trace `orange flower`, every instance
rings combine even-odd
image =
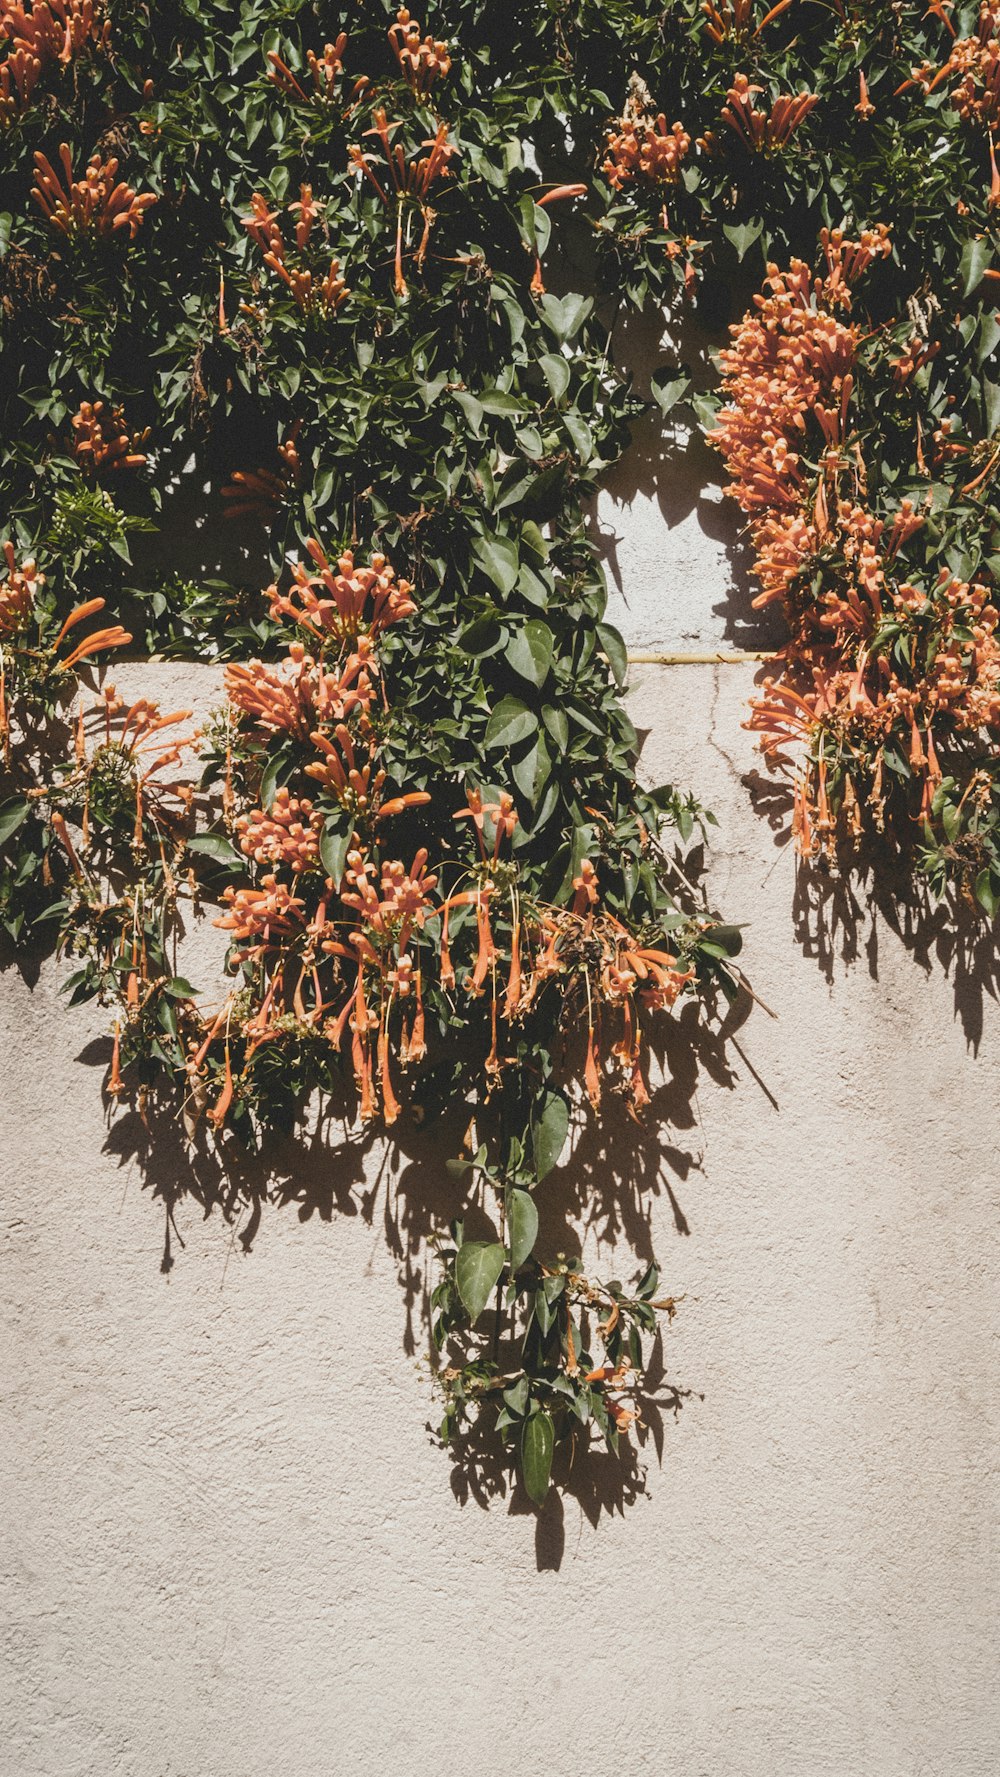
[[[125,183],[116,179],[119,163],[115,157],[103,164],[98,154],[92,155],[82,180],[74,181],[70,148],[64,142],[58,151],[66,184],[62,184],[51,163],[43,153],[35,152],[35,183],[31,194],[52,226],[70,238],[91,232],[105,238],[125,228],[133,241],[147,212],[158,200],[151,192],[139,195]]]

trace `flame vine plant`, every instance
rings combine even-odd
[[[439,1118],[455,1135],[454,1222],[433,1307],[447,1437],[471,1421],[503,1438],[533,1500],[545,1497],[556,1450],[597,1432],[613,1447],[636,1421],[647,1340],[671,1305],[650,1270],[632,1290],[586,1277],[577,1256],[540,1245],[537,1189],[562,1156],[571,1129],[619,1104],[636,1119],[657,1114],[648,1061],[675,1003],[736,991],[739,932],[711,915],[689,884],[682,854],[706,815],[692,798],[636,782],[636,738],[620,699],[625,667],[585,509],[639,406],[616,371],[591,297],[546,290],[549,238],[587,198],[594,179],[546,174],[565,127],[565,73],[542,76],[528,9],[509,36],[490,7],[439,9],[431,26],[392,6],[98,0],[0,0],[0,486],[4,521],[0,579],[0,917],[15,946],[52,942],[70,962],[69,999],[106,1006],[114,1045],[105,1090],[156,1128],[159,1111],[181,1118],[190,1143],[226,1154],[293,1127],[316,1098],[364,1125],[394,1130]],[[91,669],[126,647],[225,662],[226,702],[207,722],[93,682]],[[202,903],[229,941],[226,987],[213,995],[176,972],[176,932]],[[185,566],[198,528],[218,552],[213,571]]]
[[[726,291],[742,289],[745,312],[720,355],[722,398],[694,396],[682,366],[666,366],[653,389],[664,411],[690,409],[721,454],[746,523],[760,605],[781,608],[788,634],[749,717],[769,762],[792,775],[796,845],[803,859],[849,866],[861,840],[875,870],[890,841],[937,895],[977,903],[992,918],[1000,904],[1000,653],[996,641],[1000,560],[1000,389],[995,358],[1000,336],[1000,9],[993,0],[901,0],[878,6],[840,0],[677,0],[657,13],[613,8],[624,34],[616,69],[619,112],[597,149],[609,204],[595,222],[607,276],[629,298],[696,302],[714,323],[728,319]],[[592,14],[578,22],[590,58]]]

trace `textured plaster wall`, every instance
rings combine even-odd
[[[781,1016],[741,1012],[691,1060],[679,1044],[665,1100],[674,1122],[635,1157],[591,1155],[591,1245],[611,1275],[644,1246],[639,1191],[667,1288],[686,1297],[665,1345],[660,1417],[635,1476],[585,1463],[538,1518],[519,1496],[476,1500],[429,1438],[430,1396],[418,1363],[426,1220],[447,1212],[449,1188],[428,1142],[388,1164],[377,1151],[331,1159],[336,1130],[281,1155],[276,1173],[287,1203],[266,1208],[248,1254],[225,1217],[180,1198],[165,1273],[163,1195],[184,1180],[183,1152],[168,1139],[145,1165],[131,1124],[106,1125],[98,1089],[107,1054],[100,1014],[60,1006],[55,966],[28,983],[10,966],[0,975],[3,1373],[0,1768],[5,1777],[506,1777],[615,1769],[662,1777],[994,1777],[1000,1722],[997,1658],[997,1341],[998,1015],[989,955],[956,948],[917,910],[800,893],[741,721],[752,667],[638,667],[629,699],[650,779],[692,783],[719,815],[708,874],[714,902],[748,926],[745,961],[759,996]],[[695,488],[667,511],[641,458],[601,505],[601,526],[620,534],[618,611],[634,647],[760,644],[728,564],[724,516],[704,527]],[[207,669],[157,669],[164,696],[212,699],[218,680]],[[550,1219],[573,1201],[573,1178],[556,1176]]]

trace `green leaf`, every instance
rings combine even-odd
[[[991,257],[989,240],[984,237],[967,240],[960,261],[960,274],[962,281],[962,296],[967,297],[979,285]]]
[[[514,1188],[510,1193],[509,1212],[509,1239],[511,1268],[515,1271],[523,1264],[533,1250],[538,1231],[538,1212],[533,1198],[529,1192]]]
[[[554,1429],[551,1417],[542,1409],[531,1415],[525,1422],[521,1442],[521,1462],[523,1478],[528,1495],[535,1504],[540,1505],[545,1501],[549,1487],[554,1444]]]
[[[547,706],[542,713],[542,720],[546,729],[555,743],[560,752],[565,752],[569,742],[569,723],[567,715],[563,709],[557,706]]]
[[[976,898],[986,914],[991,918],[995,917],[1000,903],[1000,898],[995,887],[990,869],[986,868],[980,872],[976,879],[975,888]]]
[[[472,555],[474,561],[504,596],[511,591],[517,581],[520,565],[518,547],[512,539],[501,536],[479,537],[473,546]]]
[[[196,999],[198,991],[185,977],[175,976],[164,984],[163,992],[170,997],[180,1000]]]
[[[560,355],[547,353],[539,357],[538,362],[547,383],[553,399],[557,402],[565,395],[570,383],[570,367],[568,361]]]
[[[26,798],[12,798],[0,806],[0,848],[4,845],[22,825],[30,812],[31,803]]]
[[[571,340],[593,309],[593,300],[574,293],[560,299],[546,293],[540,300],[540,308],[544,319],[560,342]]]
[[[610,625],[601,623],[596,626],[601,646],[610,664],[617,685],[621,688],[627,676],[628,660],[625,644],[618,630]]]
[[[353,837],[353,830],[346,832],[334,832],[326,823],[320,836],[319,849],[321,863],[328,876],[332,881],[335,889],[339,890],[343,877],[347,856]]]
[[[486,728],[485,745],[488,749],[497,750],[514,746],[537,730],[537,717],[518,697],[506,696],[494,708]]]
[[[9,213],[1,213],[0,218],[0,259],[6,254],[9,245],[13,222],[13,216]]]
[[[505,1247],[500,1243],[474,1241],[463,1243],[456,1256],[456,1283],[461,1300],[472,1322],[476,1322],[490,1299],[502,1272],[506,1258]]]
[[[741,224],[723,224],[723,232],[735,247],[738,259],[741,263],[748,250],[759,238],[763,231],[764,225],[762,219]]]
[[[519,1417],[523,1417],[529,1398],[529,1386],[527,1378],[522,1376],[517,1382],[503,1392],[504,1401],[510,1410]]]
[[[670,369],[655,374],[650,378],[651,395],[665,417],[686,393],[690,386],[691,378],[682,372]]]
[[[536,1179],[542,1181],[558,1162],[565,1146],[569,1127],[569,1106],[562,1093],[550,1089],[545,1092],[540,1110],[532,1120],[531,1127]]]
[[[455,390],[453,394],[455,400],[462,410],[473,434],[478,437],[480,434],[484,410],[479,400],[467,391]]]
[[[539,688],[547,677],[551,666],[555,644],[555,637],[547,624],[539,619],[529,619],[514,633],[505,651],[505,658],[519,676]]]
[[[717,423],[719,407],[717,399],[711,395],[705,394],[696,394],[691,399],[691,406],[701,429],[706,432],[714,429]]]
[[[221,863],[246,867],[248,861],[223,834],[212,832],[194,836],[188,842],[188,849],[194,853],[206,855]]]
[[[534,809],[538,804],[551,774],[551,758],[543,737],[539,735],[535,745],[522,757],[512,764],[511,771],[515,784]]]

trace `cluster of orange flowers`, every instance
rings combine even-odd
[[[298,449],[298,437],[302,423],[296,419],[276,448],[281,467],[277,472],[262,466],[254,470],[234,472],[231,481],[222,486],[221,492],[224,502],[224,518],[252,517],[269,526],[287,501],[290,488],[298,485],[301,477],[301,464]]]
[[[36,593],[44,583],[44,575],[39,573],[34,560],[19,561],[14,544],[9,539],[0,546],[0,552],[6,565],[6,573],[0,580],[0,745],[7,763],[10,744],[11,712],[8,703],[8,662],[3,643],[22,640],[34,618]],[[126,645],[133,639],[118,623],[93,631],[79,641],[72,635],[79,625],[105,609],[104,598],[93,598],[72,609],[47,649],[34,650],[36,662],[46,671],[72,671],[77,665],[103,651]],[[68,653],[60,660],[59,650],[70,636],[74,639]]]
[[[237,721],[269,742],[286,735],[312,750],[301,771],[341,813],[335,817],[345,859],[338,882],[323,864],[324,809],[291,783],[276,792],[269,809],[249,808],[234,821],[238,844],[262,871],[259,882],[228,889],[220,926],[231,935],[233,961],[256,983],[251,1010],[237,992],[188,1055],[192,1094],[204,1098],[203,1070],[214,1045],[224,1045],[220,1092],[208,1115],[221,1129],[241,1087],[231,1056],[236,1035],[242,1040],[244,1077],[260,1047],[296,1027],[350,1056],[362,1118],[394,1122],[400,1111],[400,1074],[425,1056],[429,954],[441,991],[488,1001],[487,1081],[495,1082],[513,1058],[505,1053],[503,1030],[525,1018],[537,994],[556,977],[587,1031],[581,1069],[588,1097],[596,1108],[609,1064],[634,1109],[648,1101],[641,1060],[640,1008],[669,1008],[691,977],[668,951],[638,942],[601,904],[596,870],[585,860],[574,882],[572,905],[560,908],[524,903],[516,867],[505,854],[518,824],[512,795],[502,792],[492,801],[473,788],[453,819],[473,826],[476,854],[446,894],[424,847],[408,862],[393,854],[392,819],[432,800],[427,790],[394,790],[381,763],[375,711],[387,709],[377,650],[385,631],[415,613],[412,589],[380,555],[364,566],[347,553],[332,563],[317,542],[309,542],[309,562],[297,565],[288,592],[267,592],[272,616],[291,621],[304,639],[291,640],[283,666],[230,665],[226,675],[227,695]],[[430,925],[431,947],[414,941]]]
[[[26,108],[43,72],[51,66],[65,66],[88,45],[101,49],[109,48],[111,27],[102,17],[101,0],[27,0],[24,5],[11,0],[0,0],[0,41],[10,44],[9,52],[0,65],[0,124],[6,124]]]
[[[656,188],[676,186],[683,162],[691,147],[691,136],[680,121],[669,127],[663,112],[653,117],[649,92],[635,76],[621,117],[612,122],[606,140],[602,169],[616,191],[637,178]],[[720,118],[750,153],[772,153],[782,148],[819,101],[814,94],[780,95],[767,112],[756,108],[755,99],[765,89],[751,82],[746,74],[736,74]],[[718,138],[711,129],[698,139],[698,147],[712,156],[719,152]],[[722,16],[712,31],[727,34]],[[784,6],[778,6],[761,23],[760,28]]]
[[[268,52],[267,60],[270,64],[270,78],[284,92],[306,104],[315,101],[328,105],[340,101],[340,85],[344,72],[344,57],[348,40],[346,33],[341,32],[335,42],[326,44],[321,55],[310,49],[305,53],[312,93],[307,92],[285,61],[274,51]],[[368,76],[362,76],[353,83],[348,104],[353,105],[370,84]]]
[[[447,75],[451,67],[451,60],[446,43],[434,40],[429,34],[421,40],[420,28],[405,7],[401,7],[397,15],[397,22],[389,30],[389,40],[408,86],[415,96],[425,99],[436,80]]]
[[[303,315],[328,317],[336,313],[351,292],[341,276],[338,258],[331,257],[328,269],[322,278],[315,277],[310,268],[289,263],[290,250],[280,226],[279,213],[272,210],[266,198],[260,193],[252,193],[251,214],[242,219],[244,227],[262,252],[265,264],[284,282]],[[295,248],[302,255],[308,249],[318,213],[311,184],[302,184],[298,198],[287,206],[289,215],[293,216]],[[220,300],[220,317],[224,326],[224,311]]]
[[[722,120],[751,153],[768,153],[784,147],[794,132],[819,102],[814,94],[781,95],[775,99],[769,113],[756,108],[755,99],[764,89],[742,74],[737,74],[727,94],[727,103],[721,114]],[[706,143],[711,145],[710,137],[706,137]]]
[[[148,458],[139,447],[148,440],[148,429],[135,436],[131,435],[126,426],[123,411],[118,407],[109,409],[101,399],[94,402],[84,401],[70,420],[74,435],[73,448],[74,455],[84,472],[96,475],[104,471],[116,471],[144,466]]]
[[[955,39],[948,60],[935,73],[929,66],[914,71],[914,81],[928,93],[947,81],[958,77],[958,84],[952,89],[951,100],[963,119],[992,127],[1000,121],[1000,6],[993,0],[982,0],[975,36],[959,39],[947,14],[942,11],[940,15]]]
[[[632,179],[641,178],[655,185],[675,186],[678,181],[681,165],[691,145],[691,138],[679,122],[668,128],[664,113],[652,118],[630,102],[609,133],[606,144],[606,156],[602,168],[613,188],[619,190]]]
[[[779,0],[767,10],[759,22],[754,24],[756,0],[718,0],[718,4],[713,4],[713,0],[703,0],[702,9],[706,16],[706,31],[715,42],[720,44],[733,37],[758,36],[772,20],[782,13],[792,4],[792,0]]]
[[[13,542],[8,539],[0,547],[0,552],[6,564],[6,572],[0,580],[0,640],[10,637],[25,628],[32,614],[36,595],[43,578],[38,572],[34,560],[19,561]]]
[[[415,256],[417,267],[423,267],[435,214],[428,201],[432,186],[449,175],[449,163],[458,150],[449,140],[449,124],[440,120],[433,137],[422,142],[417,153],[408,159],[403,146],[391,139],[401,125],[388,119],[385,109],[379,106],[373,114],[373,127],[364,135],[377,138],[381,145],[385,164],[377,163],[381,179],[373,164],[376,159],[357,144],[350,145],[348,152],[350,163],[358,174],[370,181],[384,207],[395,210],[396,228],[394,267],[394,288],[397,295],[406,298],[408,289],[403,272],[403,252],[406,205],[411,204],[419,211],[423,225]]]
[[[921,787],[920,814],[926,817],[941,776],[941,733],[971,731],[1000,723],[1000,648],[994,635],[999,617],[984,586],[962,582],[945,569],[929,595],[895,576],[897,553],[925,520],[908,499],[886,520],[867,507],[864,460],[850,425],[860,331],[849,319],[852,285],[876,256],[888,252],[888,231],[882,226],[848,242],[840,231],[824,232],[826,275],[818,279],[798,260],[786,274],[771,265],[765,293],[732,333],[734,344],[722,357],[726,402],[712,436],[733,477],[729,491],[747,514],[762,589],[755,604],[781,600],[792,635],[782,654],[783,679],[768,679],[750,720],[771,760],[791,764],[782,748],[797,746],[795,830],[802,855],[833,848],[838,817],[829,792],[836,775],[840,815],[851,834],[860,831],[859,797],[851,772],[864,765],[868,805],[879,827],[884,819],[885,787],[882,750],[892,735],[903,740],[908,765]],[[900,668],[897,655],[875,646],[878,630],[889,619],[913,630],[910,673]],[[933,646],[918,653],[917,635],[930,632]]]
[[[35,152],[35,182],[31,194],[52,227],[71,239],[90,233],[104,238],[126,228],[131,241],[135,239],[146,212],[158,201],[152,193],[138,194],[126,183],[117,179],[119,163],[116,157],[102,163],[99,154],[92,155],[82,180],[74,180],[70,149],[65,143],[60,146],[59,155],[64,177],[63,183],[46,155]]]

